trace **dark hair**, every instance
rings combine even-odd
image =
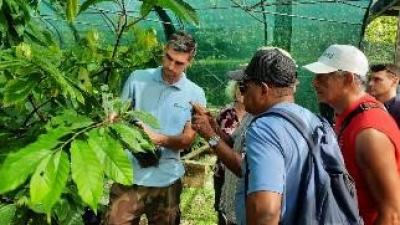
[[[284,54],[280,49],[276,48],[260,49],[255,53],[245,71],[245,79],[250,80],[255,80],[266,83],[275,87],[290,87],[295,85],[297,78],[296,65],[294,61],[288,54]]]
[[[195,56],[196,52],[197,45],[196,42],[192,36],[184,31],[177,31],[171,35],[168,41],[167,46],[178,52],[190,53],[190,58],[192,58]]]
[[[375,64],[370,67],[371,72],[375,72],[374,73],[382,71],[386,71],[390,73],[391,73],[396,76],[400,76],[400,68],[394,64]]]

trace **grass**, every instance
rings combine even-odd
[[[180,206],[182,214],[181,221],[181,225],[213,225],[217,224],[217,217],[216,213],[214,209],[214,195],[213,182],[212,177],[213,173],[212,169],[209,169],[207,175],[207,179],[203,188],[191,188],[185,187],[182,193],[181,198],[181,202]],[[205,155],[195,160],[201,162],[206,162],[211,164],[215,163],[215,156]]]
[[[212,187],[207,187],[203,188],[185,188],[181,196],[181,209],[182,213],[181,224],[184,225],[210,225],[217,224],[217,220],[216,213],[214,209],[214,191]]]

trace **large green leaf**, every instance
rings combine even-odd
[[[75,19],[78,13],[79,4],[78,6],[79,1],[77,0],[67,0],[66,14],[68,22],[73,22]]]
[[[130,161],[118,141],[112,138],[106,133],[101,134],[98,130],[93,130],[89,132],[89,137],[88,142],[91,148],[94,150],[100,161],[104,166],[105,172],[108,177],[117,182],[126,185],[131,185],[133,182],[133,172],[132,165]]]
[[[135,118],[144,123],[152,127],[152,128],[159,129],[160,126],[159,125],[158,121],[155,117],[148,113],[143,111],[137,110],[133,111],[132,111],[129,113],[135,117]]]
[[[15,215],[16,207],[17,206],[13,204],[7,205],[0,204],[0,220],[2,225],[12,225],[13,219]]]
[[[190,22],[194,22],[192,23],[198,24],[199,20],[197,15],[193,7],[192,7],[187,3],[182,0],[157,0],[157,5],[164,8],[168,8],[180,18],[185,21]]]
[[[88,9],[91,6],[97,4],[101,2],[108,1],[113,1],[111,0],[86,0],[81,6],[79,12],[79,14],[84,11]]]
[[[33,208],[40,212],[44,212],[49,213],[54,205],[59,199],[66,184],[70,170],[68,157],[66,153],[62,151],[59,151],[54,154],[43,159],[41,163],[40,163],[32,177],[30,184],[30,190],[31,202],[35,207]]]
[[[4,162],[1,166],[0,171],[0,194],[13,190],[24,182],[30,174],[34,172],[37,166],[41,161],[43,159],[48,156],[53,152],[51,150],[59,144],[59,140],[58,139],[64,136],[70,132],[70,129],[63,127],[59,127],[59,128],[51,130],[47,133],[40,135],[37,141],[25,147],[14,153],[8,154]]]
[[[103,191],[103,167],[100,163],[95,153],[86,141],[75,139],[71,146],[71,161],[72,177],[77,186],[79,195],[85,203],[89,205],[94,211],[97,211],[97,205],[102,195]]]
[[[136,127],[130,127],[124,124],[120,123],[116,123],[111,126],[112,129],[115,130],[124,143],[128,145],[131,151],[136,152],[145,152],[150,150],[154,150],[155,148],[154,144],[149,140],[145,134]]]

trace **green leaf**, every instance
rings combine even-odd
[[[141,16],[144,17],[148,15],[151,11],[152,9],[156,4],[157,3],[156,0],[149,0],[145,1],[142,1],[142,4],[140,10]]]
[[[135,118],[148,125],[155,129],[159,129],[160,126],[157,119],[155,117],[148,113],[143,111],[137,110],[135,110],[129,113],[135,117]]]
[[[93,122],[91,119],[85,116],[79,114],[75,111],[71,109],[66,109],[63,111],[58,115],[52,118],[51,119],[46,125],[46,129],[52,129],[52,127],[63,126],[70,127],[71,130],[74,130],[80,128],[86,127],[92,124]]]
[[[70,97],[77,100],[82,103],[84,103],[84,98],[81,92],[73,86],[71,86],[75,83],[69,78],[62,73],[56,66],[51,64],[51,62],[46,61],[42,59],[39,57],[34,57],[34,66],[35,66],[39,68],[45,72],[47,76],[48,76],[57,84],[62,88],[63,94],[66,98]]]
[[[15,215],[16,209],[16,205],[12,204],[6,205],[0,204],[0,220],[2,225],[12,225],[13,219]]]
[[[97,4],[101,2],[107,1],[111,1],[109,0],[87,0],[81,5],[80,9],[79,14],[84,11],[86,10],[91,6]]]
[[[0,71],[7,70],[5,69],[10,69],[22,67],[26,66],[26,63],[24,61],[16,60],[6,60],[1,62],[0,63]]]
[[[51,130],[47,133],[40,135],[37,141],[31,144],[30,144],[16,152],[8,154],[4,162],[1,166],[0,171],[0,194],[13,190],[24,182],[30,174],[34,172],[37,166],[41,161],[52,153],[52,149],[58,145],[59,143],[58,139],[64,136],[71,131],[67,128],[63,127],[59,127],[59,128]]]
[[[87,92],[92,92],[93,89],[92,84],[90,79],[89,74],[87,69],[83,67],[81,67],[79,68],[78,77],[79,85],[81,89],[86,91]]]
[[[78,13],[78,7],[79,9],[78,0],[67,0],[66,14],[68,22],[73,22],[75,19]]]
[[[33,89],[37,84],[34,80],[26,79],[13,79],[15,80],[10,80],[5,87],[4,92],[4,103],[6,106],[10,105],[14,105],[23,102],[25,102],[27,98]]]
[[[116,123],[111,126],[112,129],[115,130],[124,143],[128,145],[131,151],[136,152],[145,152],[149,150],[153,150],[156,149],[154,145],[144,133],[143,131],[139,130],[139,128],[135,127],[130,127],[124,124],[120,123]]]
[[[185,21],[190,22],[197,24],[199,23],[199,20],[197,15],[193,7],[192,7],[187,3],[182,0],[157,0],[157,5],[163,8],[167,8],[169,9],[180,18]]]
[[[100,163],[95,153],[86,141],[78,140],[74,140],[71,146],[71,164],[72,177],[77,186],[79,195],[86,204],[88,204],[96,213],[98,202],[99,202],[103,192],[103,167]]]
[[[121,145],[115,140],[106,133],[101,134],[98,130],[93,130],[89,132],[89,137],[88,142],[90,146],[94,151],[98,157],[100,161],[104,166],[106,175],[113,180],[119,183],[126,185],[131,185],[133,182],[133,170],[132,165]]]
[[[84,212],[83,208],[78,205],[68,201],[65,199],[61,199],[56,205],[54,208],[54,214],[57,216],[58,224],[67,225],[84,225],[83,221],[82,216]]]
[[[30,189],[31,203],[35,206],[34,209],[38,209],[39,212],[49,213],[54,205],[59,199],[66,184],[70,170],[68,157],[66,153],[62,151],[59,151],[53,155],[47,157],[40,163],[32,177],[30,184]]]

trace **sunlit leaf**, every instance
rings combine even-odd
[[[88,142],[90,146],[98,157],[100,161],[104,166],[104,170],[107,176],[113,180],[119,183],[126,185],[131,185],[133,182],[133,171],[131,163],[119,142],[111,137],[106,133],[102,134],[97,130],[93,130],[89,132],[89,137]]]
[[[115,130],[124,143],[125,143],[129,146],[131,151],[136,152],[145,152],[150,149],[154,151],[155,147],[154,144],[148,139],[143,135],[145,134],[138,129],[140,128],[134,127],[130,127],[124,124],[120,123],[116,123],[111,126],[112,129]],[[145,146],[145,148],[142,147]]]
[[[54,205],[59,199],[67,181],[70,169],[68,157],[66,153],[62,151],[58,151],[58,152],[52,155],[47,157],[40,163],[32,177],[30,184],[30,190],[31,202],[39,212],[49,213]]]
[[[69,22],[73,22],[74,21],[76,16],[77,16],[78,12],[79,4],[78,6],[79,1],[77,0],[67,0],[66,15]]]
[[[86,141],[75,139],[71,145],[71,167],[72,177],[78,188],[78,193],[82,200],[92,208],[96,213],[98,203],[103,193],[103,165],[101,165],[95,153]]]
[[[29,175],[33,173],[41,160],[48,156],[52,153],[51,149],[52,149],[59,144],[58,139],[64,136],[70,132],[70,129],[63,127],[59,127],[39,136],[38,140],[31,144],[30,144],[16,152],[8,154],[5,160],[0,168],[0,194],[13,190],[20,185],[25,182]]]

